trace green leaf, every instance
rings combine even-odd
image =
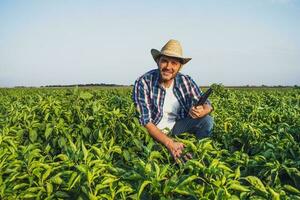
[[[271,187],[267,187],[270,192],[272,196],[272,200],[280,200],[280,194],[274,191]]]
[[[249,192],[250,190],[249,191],[248,187],[234,183],[230,185],[228,189],[230,189],[243,192]]]
[[[78,181],[79,183],[81,179],[81,175],[78,175],[72,183],[71,180],[69,181],[68,186],[69,184],[69,189],[72,189]]]
[[[49,135],[52,133],[53,129],[49,127],[47,127],[44,134],[46,139],[48,139]]]
[[[216,199],[226,199],[229,197],[226,198],[226,196],[225,192],[223,188],[218,188],[217,191]]]
[[[258,177],[254,176],[247,176],[245,179],[255,188],[261,191],[262,192],[267,193],[267,191],[264,185]]]
[[[60,154],[54,157],[56,158],[53,159],[57,159],[57,158],[61,160],[61,161],[65,161],[69,160],[69,157],[67,155],[63,154]]]
[[[149,158],[149,160],[160,159],[162,158],[162,156],[160,152],[156,151],[151,151]]]
[[[95,194],[89,193],[88,197],[89,195],[89,200],[98,200],[97,196],[93,195]]]
[[[25,187],[29,185],[28,183],[21,183],[19,184],[14,186],[13,189],[13,190],[17,190]]]
[[[130,155],[128,151],[126,150],[123,151],[123,156],[125,160],[125,161],[129,161],[130,157]]]
[[[57,175],[51,178],[51,181],[54,183],[59,185],[62,184],[63,181],[61,177],[60,178],[60,174]]]
[[[95,190],[97,193],[100,189],[101,190],[105,188],[108,188],[109,186],[110,185],[97,184]]]
[[[82,140],[82,149],[84,156],[84,161],[86,162],[88,155],[88,151],[85,146]]]
[[[29,138],[32,143],[34,143],[37,139],[37,131],[34,129],[30,129],[29,134]]]
[[[91,131],[90,128],[87,127],[83,127],[82,130],[83,135],[86,137],[88,137]]]
[[[51,168],[48,168],[44,174],[42,176],[42,182],[43,182],[47,179],[50,174],[52,170]]]
[[[182,181],[176,188],[179,187],[181,187],[189,183],[198,178],[198,176],[197,175],[193,175],[189,177]]]
[[[186,163],[189,165],[191,164],[191,165],[200,169],[204,169],[206,167],[199,161],[194,160],[190,160]]]
[[[162,168],[160,173],[159,178],[162,179],[166,176],[169,170],[170,166],[171,165],[166,164],[168,165],[166,165]]]
[[[46,184],[46,188],[48,196],[50,196],[53,192],[53,185],[51,183],[47,182]]]
[[[239,197],[235,195],[231,195],[229,199],[232,200],[240,200],[240,198]]]
[[[68,184],[68,188],[70,191],[70,187],[73,182],[77,176],[79,174],[75,171],[71,174],[71,178],[70,176],[67,186]]]
[[[26,193],[23,197],[25,199],[30,198],[34,198],[38,195],[37,194],[33,193]]]
[[[147,176],[151,171],[152,167],[151,169],[151,164],[149,163],[147,163],[145,167],[145,172]]]
[[[81,92],[79,97],[82,99],[87,100],[92,98],[94,96],[88,92]]]
[[[122,176],[124,179],[129,180],[135,181],[143,179],[143,178],[144,177],[139,174],[135,172],[129,172],[127,173]]]
[[[223,171],[227,171],[232,172],[232,170],[223,163],[221,162],[219,162],[217,166],[219,168],[225,170]]]
[[[58,143],[60,148],[64,148],[66,145],[66,139],[63,137],[59,137]]]
[[[45,151],[46,154],[48,154],[51,149],[51,147],[48,143],[47,145],[44,151]]]
[[[132,187],[126,185],[124,186],[123,186],[119,189],[117,190],[116,194],[121,193],[127,192],[130,193],[134,191]]]
[[[284,185],[283,188],[287,191],[297,194],[300,194],[300,191],[296,188],[290,185]]]
[[[86,174],[88,170],[87,166],[86,166],[82,164],[78,165],[75,167],[81,172],[85,174]]]
[[[151,181],[149,181],[145,180],[141,185],[138,192],[138,199],[140,199],[140,197],[144,189],[147,185],[151,183]]]
[[[191,195],[189,194],[191,193],[186,190],[176,188],[176,189],[173,190],[173,192],[183,195]]]
[[[67,136],[68,142],[69,140],[69,145],[70,145],[73,151],[73,152],[77,151],[76,145],[74,144],[71,137],[69,136]]]
[[[31,187],[27,189],[26,192],[36,193],[36,192],[40,191],[41,192],[45,191],[43,187]]]
[[[56,197],[63,198],[69,198],[70,197],[68,193],[61,191],[57,191],[55,194]]]
[[[235,171],[235,178],[233,179],[237,179],[240,178],[240,166],[238,166]]]
[[[92,172],[89,170],[87,172],[87,180],[89,185],[90,185],[93,179],[93,175],[94,176]]]
[[[107,185],[113,182],[119,180],[114,177],[107,177],[109,178],[105,178],[102,183],[102,185]]]

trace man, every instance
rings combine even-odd
[[[194,106],[198,101],[202,94],[199,88],[193,80],[189,76],[178,73],[184,64],[191,60],[191,58],[184,58],[182,52],[182,48],[179,42],[175,40],[170,40],[162,47],[161,51],[154,49],[150,50],[153,58],[157,64],[158,68],[150,71],[138,78],[135,82],[133,90],[133,100],[140,115],[140,122],[154,139],[165,145],[176,161],[181,155],[184,148],[183,143],[174,141],[174,140],[166,134],[168,128],[172,134],[177,135],[186,132],[194,133],[198,138],[209,137],[213,126],[213,119],[208,115],[212,110],[212,106],[208,100],[203,106]]]

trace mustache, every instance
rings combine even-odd
[[[173,73],[173,70],[163,69],[160,71],[165,72],[169,72]]]

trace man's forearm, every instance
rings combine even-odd
[[[159,129],[158,129],[156,125],[155,125],[151,122],[149,122],[149,123],[145,125],[145,127],[148,131],[151,136],[157,141],[165,145],[165,147],[168,143],[172,141],[172,139],[170,138]]]
[[[205,103],[204,105],[203,103],[203,108],[205,112],[205,115],[209,114],[213,111],[213,107],[210,105]]]
[[[180,142],[176,142],[174,141],[165,134],[159,129],[158,129],[156,125],[155,125],[151,122],[149,122],[149,123],[145,125],[145,127],[148,131],[151,136],[157,141],[165,145],[175,160],[180,157],[184,148],[184,144]]]

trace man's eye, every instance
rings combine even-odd
[[[177,65],[177,62],[174,62],[173,60],[172,65]]]

